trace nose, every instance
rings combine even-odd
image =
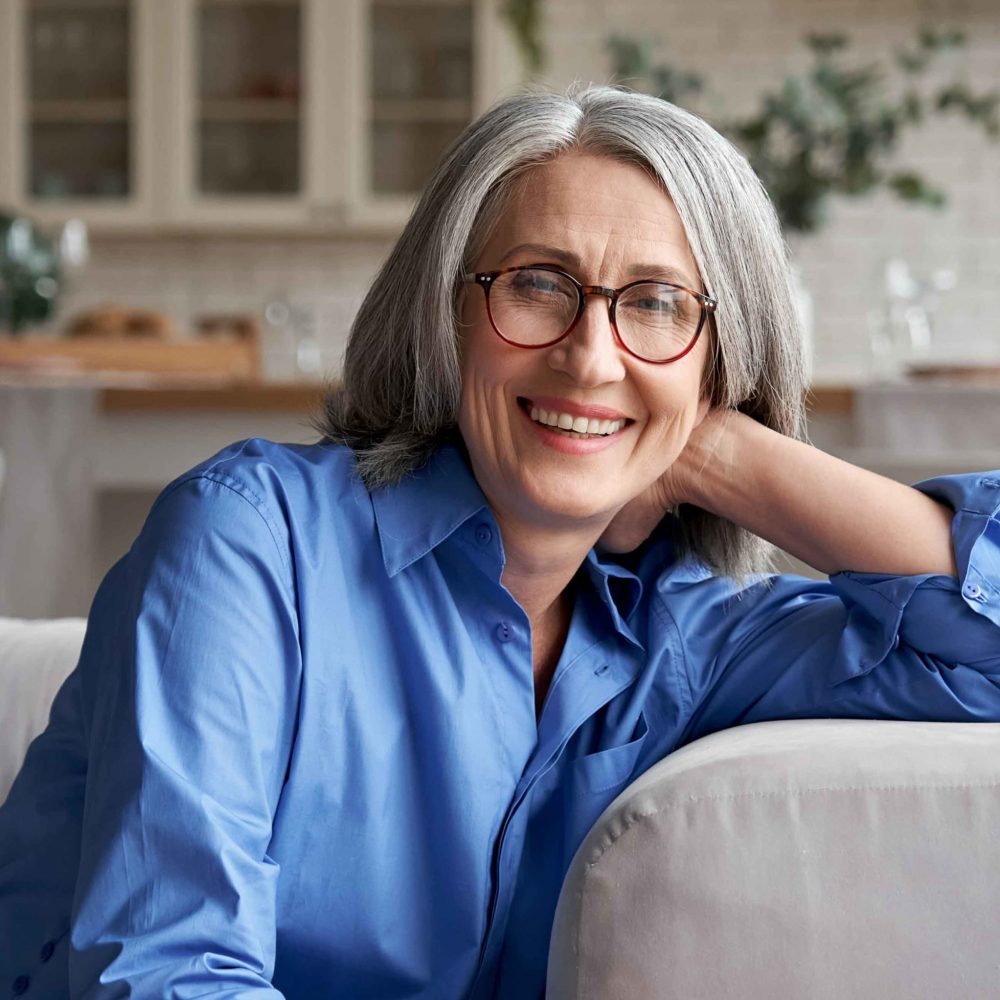
[[[605,291],[587,290],[585,295],[583,312],[575,326],[567,336],[548,351],[548,363],[554,370],[563,372],[584,388],[622,380],[626,374],[625,360],[610,322],[610,300]]]

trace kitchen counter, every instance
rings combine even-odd
[[[106,388],[102,391],[99,404],[102,411],[110,413],[145,412],[307,413],[319,405],[327,386],[321,382],[280,383],[276,382],[251,382],[216,386],[152,386],[144,388]]]
[[[110,387],[103,390],[100,402],[101,409],[106,412],[288,412],[306,412],[318,404],[326,387],[324,383],[308,383],[249,382],[222,386],[193,385],[187,386],[167,385],[139,387]],[[811,413],[850,414],[854,406],[855,387],[846,383],[820,384],[811,387],[808,404]]]

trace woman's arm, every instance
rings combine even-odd
[[[677,475],[665,477],[661,497],[686,498],[747,527],[831,574],[829,581],[808,580],[794,575],[766,576],[738,585],[691,562],[665,567],[656,587],[662,620],[671,623],[683,660],[690,714],[682,743],[734,725],[784,718],[844,717],[971,722],[1000,722],[1000,470],[939,477],[907,488],[782,437],[738,414],[695,439]]]
[[[1000,471],[940,477],[907,488],[773,432],[743,415],[714,413],[701,422],[684,453],[651,488],[620,511],[601,540],[602,547],[625,552],[643,542],[669,507],[682,501],[697,504],[755,532],[831,575],[826,582],[786,574],[755,577],[741,584],[713,573],[695,558],[664,564],[655,585],[656,621],[665,660],[685,680],[681,701],[687,717],[681,744],[735,725],[778,719],[826,717],[983,722],[1000,722]],[[654,546],[649,558],[661,558],[661,550]]]
[[[91,997],[204,995],[281,1000],[270,980],[275,962],[277,863],[268,856],[273,820],[290,754],[301,669],[292,579],[275,525],[252,492],[225,475],[209,472],[180,482],[160,496],[130,554],[109,573],[94,602],[79,670],[83,713],[88,725],[88,777],[69,961],[71,994]]]
[[[677,502],[689,502],[740,525],[824,573],[831,574],[846,570],[901,575],[928,574],[957,575],[951,532],[954,511],[917,490],[858,467],[774,431],[736,411],[712,411],[696,430],[669,478]]]

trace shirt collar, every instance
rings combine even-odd
[[[396,485],[373,491],[371,495],[385,568],[392,578],[438,546],[473,516],[485,511],[494,525],[492,511],[474,476],[464,451],[459,444],[448,442],[439,447],[424,466],[408,475]],[[644,544],[637,553],[624,556],[602,555],[592,548],[584,562],[586,573],[610,616],[616,630],[631,642],[638,643],[625,621],[634,613],[642,597],[643,585],[639,577],[630,567],[649,546]]]
[[[609,555],[592,548],[588,556],[585,565],[591,581],[611,615],[617,630],[637,646],[642,646],[627,624],[641,601],[644,589],[643,579],[656,579],[666,567],[674,563],[677,557],[677,543],[674,519],[668,517],[662,519],[647,539],[634,552]]]
[[[585,567],[592,583],[611,613],[617,627],[621,632],[625,627],[625,620],[629,618],[635,610],[641,599],[643,590],[642,582],[636,574],[592,549],[585,560]]]
[[[438,448],[426,464],[408,475],[396,485],[373,491],[371,495],[384,563],[389,576],[393,577],[436,547],[472,516],[489,506],[473,475],[466,458],[458,445],[447,443]]]

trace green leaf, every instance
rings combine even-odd
[[[887,186],[899,197],[904,200],[918,202],[934,207],[942,207],[946,202],[946,197],[942,191],[930,186],[917,173],[910,171],[902,171],[893,174],[886,179]]]

